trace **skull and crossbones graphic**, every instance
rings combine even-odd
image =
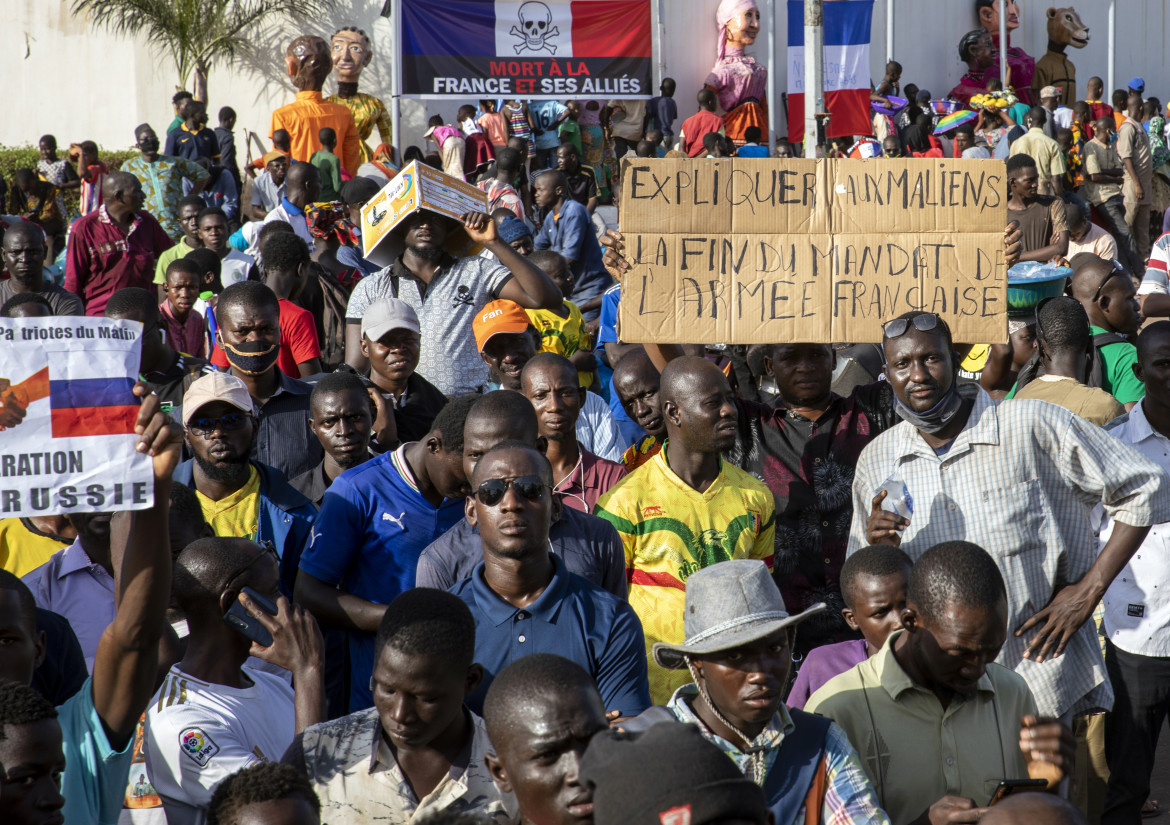
[[[552,24],[553,14],[544,2],[525,2],[519,7],[518,14],[520,26],[514,25],[509,33],[522,39],[514,48],[517,55],[526,50],[535,52],[546,51],[555,56],[557,47],[548,40],[559,35],[559,29]]]

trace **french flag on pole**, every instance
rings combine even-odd
[[[824,88],[826,108],[832,115],[826,130],[826,138],[872,134],[872,117],[870,99],[869,64],[873,0],[833,0],[824,4]],[[788,0],[788,109],[789,141],[795,143],[803,140],[804,124],[804,0]]]
[[[53,352],[53,362],[49,370],[49,396],[53,439],[84,436],[133,434],[140,402],[133,394],[134,379],[126,376],[108,377],[93,377],[93,362],[83,349]]]

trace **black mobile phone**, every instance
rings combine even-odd
[[[1042,791],[1046,789],[1048,784],[1045,779],[1016,779],[1012,780],[1002,780],[998,785],[989,802],[989,806],[993,806],[1011,794],[1023,791]]]
[[[267,628],[257,619],[248,613],[242,604],[238,600],[233,603],[224,616],[225,621],[235,630],[254,642],[264,647],[272,646],[273,638]],[[248,596],[264,611],[274,617],[278,615],[278,608],[271,600],[249,587],[244,587],[241,591]]]

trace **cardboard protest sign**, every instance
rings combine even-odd
[[[623,281],[619,318],[620,339],[633,343],[880,342],[882,323],[912,309],[937,312],[947,320],[958,342],[1006,343],[1007,289],[1002,237],[1007,219],[1005,166],[999,161],[935,159],[818,160],[814,159],[632,159],[623,162],[620,221],[631,269]]]
[[[0,516],[12,517],[143,509],[153,504],[153,471],[150,456],[136,452],[138,437],[134,431],[140,401],[132,393],[139,367],[142,325],[133,321],[78,317],[0,318]]]
[[[475,186],[447,175],[429,166],[413,161],[404,168],[372,199],[362,208],[361,223],[364,258],[381,266],[389,266],[403,251],[402,241],[391,233],[410,214],[426,209],[459,221],[462,215],[471,212],[487,212],[487,195]],[[466,235],[460,228],[448,238],[447,249],[454,254],[459,255],[470,244]]]

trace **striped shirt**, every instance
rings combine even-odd
[[[767,487],[744,471],[723,461],[718,477],[704,493],[693,489],[670,469],[665,448],[599,498],[594,513],[614,525],[623,541],[629,585],[629,602],[642,621],[648,655],[651,696],[656,704],[664,704],[676,689],[691,680],[688,672],[661,669],[649,654],[655,641],[681,645],[685,637],[683,625],[686,579],[697,570],[722,561],[747,558],[764,560],[771,568],[774,538],[774,499]]]
[[[890,820],[880,808],[874,790],[863,769],[858,756],[843,730],[832,722],[824,743],[825,771],[825,794],[821,815],[814,819],[824,825],[889,825]],[[705,738],[720,748],[748,777],[748,753],[711,731],[693,711],[690,702],[698,701],[698,689],[693,683],[677,689],[666,708],[681,722],[696,725]],[[796,728],[786,706],[782,704],[770,722],[750,745],[765,751],[765,764],[768,771],[772,770],[785,740]],[[775,822],[775,825],[803,825],[806,821],[806,807],[802,804],[795,819],[790,823]]]
[[[1135,527],[1170,521],[1170,485],[1159,466],[1066,409],[1043,402],[1018,400],[997,407],[985,391],[967,384],[958,391],[975,402],[967,422],[944,455],[938,456],[912,425],[904,421],[876,438],[860,455],[853,484],[854,511],[848,553],[866,545],[865,529],[872,499],[887,479],[901,479],[912,497],[914,514],[901,539],[901,547],[914,560],[939,542],[961,539],[977,543],[997,559],[1008,591],[1010,632],[1046,605],[1063,584],[1080,581],[1097,559],[1097,539],[1089,514],[1099,502],[1112,518]],[[1113,697],[1091,621],[1077,631],[1061,656],[1038,664],[1021,656],[1032,635],[1009,635],[997,661],[1025,678],[1042,715],[1057,716],[1095,706],[1110,708]]]

